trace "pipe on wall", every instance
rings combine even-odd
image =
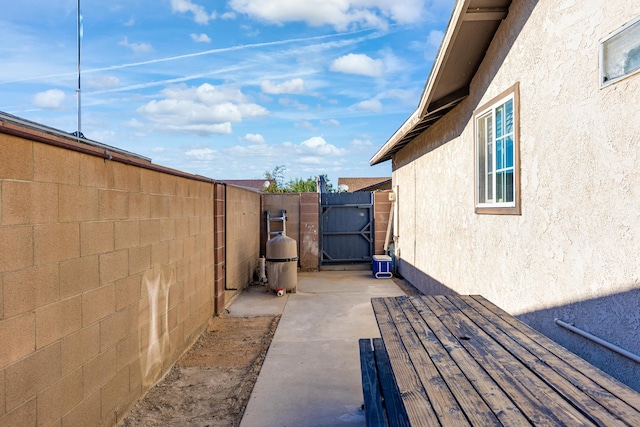
[[[630,352],[618,346],[593,335],[572,325],[561,320],[557,318],[553,321],[558,325],[592,341],[636,362],[640,364],[640,356]]]

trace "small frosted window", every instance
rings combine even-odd
[[[637,18],[601,41],[600,58],[601,79],[600,83],[602,87],[615,82],[629,75],[636,73],[640,71],[640,18]]]

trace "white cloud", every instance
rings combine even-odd
[[[256,117],[268,115],[268,111],[263,107],[252,103],[247,104],[241,104],[237,106],[243,118],[248,117]]]
[[[297,128],[308,129],[306,130],[316,131],[317,129],[312,123],[306,120],[301,121],[297,122],[293,125]]]
[[[86,137],[91,139],[95,141],[99,141],[103,143],[118,143],[118,135],[116,131],[110,130],[93,128],[87,132],[86,128],[83,132]]]
[[[351,147],[357,148],[359,149],[365,147],[369,147],[373,146],[373,144],[370,140],[366,139],[361,139],[355,138],[357,139],[353,139],[350,143]]]
[[[397,73],[406,73],[406,71],[409,66],[406,62],[395,55],[391,49],[385,47],[380,53],[382,62],[384,66],[384,71],[386,74]]]
[[[231,122],[238,122],[243,117],[235,104],[228,103],[220,104],[210,108],[203,104],[184,100],[167,99],[158,101],[154,100],[136,110],[155,123],[159,128],[202,135],[211,134],[231,134]]]
[[[236,14],[232,12],[226,12],[221,15],[221,19],[226,20],[231,20],[236,19]]]
[[[340,126],[340,122],[338,120],[332,119],[328,119],[330,120],[325,120],[321,121],[321,124],[328,126],[338,127]]]
[[[334,145],[328,143],[323,137],[319,136],[315,136],[306,140],[301,143],[299,147],[300,151],[313,154],[327,156],[340,156],[345,154],[346,150],[339,148]]]
[[[214,160],[218,151],[212,149],[206,148],[201,148],[199,149],[193,149],[186,152],[185,151],[185,155],[189,158],[201,161]]]
[[[148,53],[153,51],[153,47],[147,43],[130,43],[127,37],[123,37],[125,38],[117,44],[123,46],[132,50],[136,54]]]
[[[288,80],[278,84],[273,83],[271,80],[263,80],[261,83],[261,88],[264,93],[269,94],[301,94],[305,92],[304,81],[300,78],[295,78],[297,79]]]
[[[192,13],[194,17],[194,20],[196,23],[205,25],[209,23],[209,21],[216,18],[215,12],[208,14],[203,6],[193,3],[189,0],[171,0],[172,11],[175,13]]]
[[[44,92],[37,93],[34,98],[34,106],[45,109],[60,109],[63,105],[66,96],[64,92],[58,89],[51,89]]]
[[[302,164],[313,165],[320,165],[324,163],[325,161],[322,157],[318,156],[302,156],[297,159],[297,162]]]
[[[257,144],[265,144],[265,140],[263,136],[259,134],[247,134],[241,139],[243,140],[250,143]]]
[[[425,4],[427,0],[334,0],[330,1],[324,0],[231,0],[228,5],[239,13],[244,13],[262,20],[279,24],[295,21],[303,21],[313,26],[331,25],[340,30],[356,27],[379,28],[386,29],[391,22],[402,24],[417,22],[424,17]]]
[[[246,32],[246,36],[249,37],[256,37],[260,35],[261,34],[259,29],[255,28],[252,28],[248,26],[242,26],[242,27]]]
[[[160,129],[183,133],[192,133],[200,135],[219,134],[228,134],[233,133],[231,123],[240,122],[244,119],[267,115],[268,111],[263,107],[249,101],[247,97],[237,88],[229,86],[215,86],[205,83],[198,87],[176,86],[162,90],[163,99],[153,100],[138,108],[137,112],[152,122]]]
[[[434,59],[444,36],[443,31],[437,30],[431,30],[427,36],[426,40],[420,41],[415,41],[410,43],[409,47],[414,50],[423,53],[425,59],[430,61]]]
[[[227,154],[227,158],[236,158],[255,159],[256,164],[261,163],[264,158],[282,158],[282,150],[278,145],[258,144],[257,145],[245,146],[247,145],[231,147],[225,150],[225,154]]]
[[[385,69],[385,65],[383,61],[379,59],[374,59],[364,54],[349,54],[334,60],[330,67],[331,71],[375,77],[381,76]]]
[[[430,46],[438,48],[440,44],[444,35],[443,31],[437,30],[431,30],[427,38],[427,44]]]
[[[431,30],[427,38],[427,45],[425,51],[425,58],[429,60],[434,59],[444,36],[443,32],[439,30]]]
[[[127,121],[122,125],[126,128],[135,129],[140,129],[144,128],[144,124],[138,120],[134,118],[131,119]]]
[[[262,144],[247,146],[236,146],[225,150],[224,154],[229,157],[237,158],[254,159],[258,162],[263,162],[267,159],[275,159],[280,165],[286,162],[286,166],[294,168],[301,164],[318,165],[325,165],[329,162],[341,161],[347,154],[347,150],[335,146],[329,143],[321,136],[315,136],[297,144],[288,141],[280,144]]]
[[[101,88],[99,89],[118,87],[120,84],[120,80],[114,76],[105,75],[103,76],[99,76],[91,78],[86,81],[86,85],[90,87]]]
[[[309,106],[305,104],[303,104],[296,100],[288,98],[280,98],[278,103],[284,107],[291,107],[295,108],[300,111],[304,111],[308,110]]]
[[[359,103],[356,106],[359,110],[370,111],[370,112],[379,113],[383,111],[383,107],[381,102],[377,99],[369,99],[371,100],[366,100]]]
[[[390,99],[398,101],[402,103],[403,105],[412,106],[415,104],[415,100],[419,97],[419,93],[414,90],[391,89],[381,93],[376,96],[376,99]]]
[[[206,34],[203,33],[199,34],[192,33],[190,36],[191,37],[193,41],[197,42],[206,43],[210,43],[211,41],[210,37]]]

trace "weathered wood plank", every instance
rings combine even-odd
[[[455,362],[417,311],[409,299],[398,300],[400,306],[424,348],[420,348],[423,358],[427,358],[438,376],[446,385],[456,400],[455,410],[463,412],[471,425],[496,426],[501,424],[487,404],[473,387]],[[425,363],[416,363],[417,359],[413,359],[415,368],[420,373],[425,367]],[[449,414],[445,414],[447,422],[456,422],[449,418]],[[431,390],[427,387],[427,394],[431,397]],[[438,393],[437,389],[432,393]]]
[[[536,356],[538,345],[531,341],[524,343],[524,336],[519,341],[517,337],[502,330],[508,325],[501,319],[494,317],[485,317],[486,312],[479,312],[460,298],[456,298],[449,301],[500,345],[556,392],[551,396],[559,405],[563,404],[562,400],[567,401],[579,411],[596,424],[602,426],[627,426],[622,420],[614,416],[595,400],[574,385],[541,359]]]
[[[630,392],[632,397],[637,397],[637,393],[610,377],[606,374],[557,344],[549,341],[547,337],[532,329],[527,325],[508,315],[503,318],[499,316],[472,296],[461,297],[465,302],[501,327],[505,334],[509,336],[526,348],[544,365],[555,371],[578,390],[602,406],[598,408],[591,405],[580,406],[581,410],[594,414],[598,411],[606,410],[614,416],[623,420],[629,425],[637,425],[640,418],[640,411],[625,402],[600,385],[601,380],[610,383],[616,389],[622,387],[625,392]],[[551,347],[556,347],[556,353],[549,351]],[[583,368],[589,368],[581,370],[577,367],[584,364]],[[527,331],[523,332],[515,326]],[[577,361],[571,364],[570,361]]]
[[[558,402],[555,398],[553,390],[519,362],[508,352],[496,343],[453,305],[444,297],[438,296],[434,298],[447,315],[442,320],[450,331],[461,340],[461,344],[473,355],[488,372],[496,382],[502,382],[505,392],[510,395],[525,415],[537,425],[594,425],[574,408],[565,402]]]
[[[530,423],[539,426],[551,426],[558,425],[559,421],[554,417],[551,410],[540,403],[537,398],[526,386],[515,380],[511,374],[505,370],[500,360],[496,360],[484,351],[483,347],[474,342],[470,343],[473,332],[465,331],[453,339],[482,367],[491,382],[495,382],[500,389],[526,417]],[[425,307],[421,309],[430,310],[448,329],[453,317],[432,297],[422,297],[414,299],[414,304],[418,307]],[[478,374],[474,371],[467,374],[471,380]],[[487,381],[482,375],[479,381]],[[457,326],[454,331],[461,329]],[[474,349],[473,343],[478,347]],[[469,343],[472,345],[471,351]]]
[[[372,302],[382,339],[375,339],[374,357],[389,358],[378,365],[378,375],[384,375],[393,396],[402,401],[406,414],[404,421],[417,426],[499,425],[512,426],[530,425],[543,426],[569,425],[640,426],[640,394],[619,382],[505,312],[481,296],[441,296],[374,298]],[[390,367],[393,372],[381,374],[380,367]],[[390,405],[387,409],[403,406]]]
[[[367,427],[387,427],[388,425],[383,407],[375,361],[370,339],[360,339],[359,344],[364,404],[365,419]]]
[[[390,426],[399,427],[408,427],[410,426],[395,380],[387,352],[384,346],[382,338],[373,338],[374,354],[378,371],[378,375],[383,395],[384,407],[386,410],[387,418]]]
[[[386,299],[387,308],[398,332],[403,345],[407,352],[411,364],[421,382],[430,401],[434,411],[441,423],[447,422],[457,426],[469,426],[470,424],[455,398],[444,381],[440,373],[432,361],[429,354],[425,352],[420,339],[415,332],[413,326],[399,304],[407,298]]]
[[[423,320],[417,325],[424,325],[433,335],[433,339],[423,340],[425,348],[439,368],[443,360],[450,359],[454,364],[447,363],[445,368],[441,369],[443,376],[456,395],[473,425],[490,425],[494,422],[485,419],[483,404],[475,399],[480,398],[487,407],[503,425],[512,426],[524,426],[530,424],[524,415],[515,405],[510,398],[453,336],[435,315],[421,300],[411,299],[410,302],[415,310],[415,316]],[[464,396],[457,396],[460,392]]]
[[[639,424],[640,416],[640,394],[621,383],[532,328],[510,315],[481,296],[469,296],[462,299],[478,310],[486,310],[486,316],[500,318],[505,332],[521,342],[528,348],[545,364],[552,368],[580,390],[599,403],[615,416],[623,420],[629,425],[634,426]],[[586,410],[591,410],[587,406]]]
[[[384,338],[388,356],[395,376],[398,389],[403,401],[410,424],[417,426],[440,426],[437,418],[418,376],[410,363],[410,359],[385,303],[383,298],[373,298],[372,303],[380,331]]]

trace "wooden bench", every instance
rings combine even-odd
[[[405,426],[409,426],[408,422],[392,372],[387,353],[380,338],[368,339],[359,339],[360,356],[364,402],[364,409],[367,427]]]
[[[458,426],[487,426],[491,425],[520,426],[533,425],[640,426],[640,394],[619,382],[505,312],[481,296],[407,296],[371,299],[382,339],[360,340],[361,363],[367,425]]]

